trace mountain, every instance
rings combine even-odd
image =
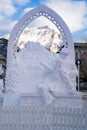
[[[18,45],[19,43],[20,48],[23,48],[27,41],[28,42],[29,41],[38,42],[45,47],[47,47],[53,44],[58,45],[59,45],[59,44],[62,39],[61,35],[57,33],[54,29],[49,28],[48,26],[43,26],[45,27],[31,28],[26,28],[22,33],[20,37],[19,41]]]
[[[55,30],[50,28],[51,27],[46,26],[42,26],[44,27],[28,28],[28,27],[23,30],[22,34],[21,34],[19,39],[18,46],[21,50],[22,49],[28,41],[37,42],[38,42],[45,47],[50,49],[52,51],[57,51],[59,46],[60,46],[62,40],[62,36],[56,31]],[[9,39],[9,34],[8,34],[4,36],[2,37],[8,39]]]

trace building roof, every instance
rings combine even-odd
[[[83,47],[87,47],[87,43],[74,43],[75,48],[76,47],[80,47],[78,48]]]

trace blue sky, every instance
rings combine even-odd
[[[12,30],[15,25],[20,18],[28,11],[33,8],[43,4],[51,8],[60,15],[65,22],[68,26],[72,34],[72,35],[74,42],[79,42],[83,41],[83,42],[87,41],[87,0],[4,0],[0,1],[0,36],[2,36],[8,33],[11,33]]]

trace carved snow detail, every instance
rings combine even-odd
[[[74,60],[74,53],[73,49],[74,50],[73,43],[72,39],[71,34],[67,26],[58,14],[57,14],[52,10],[49,8],[45,6],[41,6],[32,10],[26,14],[24,16],[16,25],[13,30],[11,36],[9,40],[8,51],[8,57],[11,57],[8,59],[14,60],[16,58],[17,48],[19,38],[21,34],[25,27],[27,27],[27,25],[29,25],[32,21],[41,16],[43,16],[50,20],[58,29],[61,33],[63,38],[63,41],[67,47],[72,48],[72,50],[69,51],[71,51],[70,54],[70,56],[71,54]],[[9,60],[8,63],[9,65]]]

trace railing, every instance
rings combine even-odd
[[[32,106],[28,107],[27,106],[24,106],[20,107],[1,107],[0,110],[0,130],[86,130],[87,128],[87,109],[83,108],[85,107],[79,108],[73,108],[67,107],[65,108],[49,106],[50,107],[44,108],[36,107]]]

